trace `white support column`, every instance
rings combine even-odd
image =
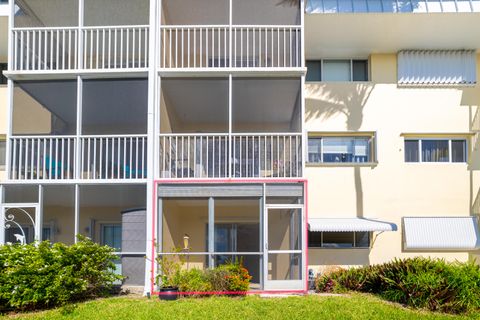
[[[75,184],[75,199],[74,218],[74,242],[77,243],[77,235],[80,234],[80,188],[78,184]]]
[[[158,92],[157,79],[158,77],[156,68],[157,64],[157,55],[160,51],[156,50],[157,44],[157,23],[161,14],[161,0],[150,0],[149,32],[150,36],[149,41],[149,61],[148,84],[148,101],[147,124],[147,173],[146,196],[146,259],[145,278],[144,295],[150,294],[153,286],[156,272],[156,263],[152,263],[156,257],[154,245],[158,231],[153,223],[154,217],[158,218],[158,211],[154,212],[155,207],[153,201],[158,201],[154,199],[155,192],[154,188],[155,179],[158,169],[158,148],[156,144],[158,133],[156,129],[159,125],[155,118],[159,115],[154,111],[158,109]],[[152,235],[152,230],[156,231]]]
[[[79,23],[78,28],[78,45],[77,60],[77,64],[76,68],[80,69],[80,70],[84,68],[83,64],[84,38],[82,33],[82,29],[84,26],[84,0],[78,0],[79,2],[78,19]]]
[[[229,74],[229,80],[228,88],[229,92],[228,103],[228,157],[227,161],[228,167],[228,177],[232,178],[232,164],[234,163],[234,159],[232,159],[233,152],[232,151],[232,129],[233,131],[232,116],[233,109],[232,102],[232,87],[233,81],[232,74]]]
[[[14,84],[12,80],[8,79],[7,83],[8,87],[7,97],[6,120],[6,164],[7,180],[11,178],[11,154],[12,156],[11,147],[11,143],[10,138],[12,134],[13,106],[13,102]],[[10,0],[9,5],[10,5],[10,9],[8,21],[8,70],[13,70],[13,64],[14,58],[13,51],[13,35],[12,30],[14,26],[15,7],[14,0]]]
[[[301,77],[300,99],[301,107],[301,121],[302,143],[302,169],[301,176],[303,177],[305,174],[305,165],[307,154],[307,144],[308,142],[307,137],[307,133],[304,127],[305,123],[305,95],[304,91],[305,87],[305,73]],[[300,3],[301,30],[301,64],[302,68],[305,68],[304,31],[304,20],[305,10],[304,8],[305,0],[301,0]]]
[[[259,209],[260,207],[259,214],[259,246],[260,252],[264,252],[263,248],[265,247],[264,242],[263,220],[264,222],[265,201],[264,192],[265,188],[265,184],[263,184],[263,194],[259,201]],[[259,275],[260,288],[263,288],[264,281],[263,262],[264,256],[260,254],[259,259],[259,263],[261,270],[260,274]]]
[[[42,236],[43,224],[43,212],[44,192],[43,185],[39,185],[38,188],[38,205],[36,209],[35,216],[35,240],[42,241],[44,240]]]
[[[4,186],[2,185],[0,185],[0,245],[3,245],[5,241],[5,220],[3,204],[4,202]]]
[[[75,144],[75,148],[74,179],[81,179],[81,170],[82,172],[81,164],[82,156],[81,149],[81,143],[80,139],[82,132],[82,120],[83,88],[83,80],[81,76],[77,76],[77,103],[76,126],[76,136],[74,146]]]
[[[262,203],[263,203],[260,223],[261,237],[262,242],[260,248],[263,253],[262,258],[263,263],[262,266],[261,289],[264,290],[265,288],[265,283],[268,279],[268,225],[267,227],[268,221],[268,212],[266,204],[266,185],[267,184],[263,183],[262,198]]]
[[[208,267],[213,269],[214,265],[214,258],[212,254],[215,250],[215,244],[214,246],[215,240],[215,228],[214,230],[215,222],[215,221],[214,198],[211,196],[208,200],[208,253],[209,251],[208,260]]]

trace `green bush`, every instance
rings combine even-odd
[[[247,269],[243,266],[243,262],[239,260],[232,261],[218,266],[212,269],[184,269],[185,263],[184,257],[180,253],[175,255],[159,256],[156,260],[159,265],[159,273],[157,276],[157,282],[159,286],[164,288],[169,287],[174,287],[178,288],[180,292],[244,292],[249,290],[250,281],[252,277],[249,274]]]
[[[70,301],[94,297],[104,294],[110,289],[114,281],[118,280],[122,277],[114,274],[115,267],[112,260],[117,258],[113,253],[113,249],[106,246],[101,246],[82,236],[76,244],[70,246],[60,243],[51,244],[47,241],[38,243],[23,245],[17,244],[0,246],[0,311],[11,310],[28,310],[62,305]]]
[[[207,275],[207,273],[202,270],[194,268],[190,270],[184,270],[180,272],[177,280],[179,291],[184,292],[207,292],[212,291],[212,286]]]
[[[384,264],[338,271],[323,275],[316,279],[316,290],[323,292],[339,292],[350,290],[376,294],[388,300],[404,304],[416,308],[424,308],[434,311],[439,311],[453,313],[462,313],[480,310],[480,267],[473,262],[463,263],[448,263],[443,260],[417,257],[403,260],[396,260]]]

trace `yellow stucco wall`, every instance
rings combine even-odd
[[[415,88],[401,88],[396,85],[396,54],[371,55],[371,82],[306,83],[306,130],[310,132],[374,132],[376,137],[375,146],[377,164],[372,166],[315,166],[307,164],[306,177],[309,181],[309,217],[357,217],[374,218],[395,223],[399,227],[399,231],[380,234],[370,250],[360,249],[353,250],[309,249],[309,266],[334,265],[358,265],[384,262],[396,257],[414,256],[419,254],[402,250],[401,218],[405,216],[470,216],[479,184],[478,174],[472,169],[478,169],[478,162],[473,156],[468,163],[404,163],[404,133],[431,134],[468,134],[471,129],[471,123],[480,100],[480,87],[434,88],[419,87]],[[469,255],[465,252],[450,252],[446,253],[421,253],[451,260],[467,260]]]

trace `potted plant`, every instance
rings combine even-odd
[[[182,268],[184,264],[184,258],[179,254],[174,254],[172,255],[161,255],[157,256],[156,260],[158,264],[159,268],[159,273],[156,280],[159,287],[160,294],[159,295],[160,300],[174,300],[178,299],[178,283]],[[179,252],[182,250],[175,249],[174,253],[175,252]]]

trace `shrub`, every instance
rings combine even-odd
[[[229,263],[225,264],[218,267],[219,270],[225,270],[226,272],[227,291],[236,292],[244,292],[248,291],[250,283],[251,278],[252,278],[249,274],[248,270],[244,267],[242,261],[236,261]]]
[[[47,241],[24,245],[17,244],[0,246],[0,311],[12,309],[23,310],[49,307],[62,305],[67,302],[99,296],[107,292],[111,287],[114,281],[121,279],[121,276],[115,275],[113,260],[117,258],[113,253],[113,249],[106,246],[101,246],[82,236],[77,243],[70,246],[60,243],[51,244]]]
[[[207,273],[202,270],[194,268],[190,270],[185,270],[180,273],[177,280],[179,291],[184,292],[207,292],[212,291],[212,285],[209,280]]]
[[[203,270],[194,268],[187,270],[183,268],[185,263],[184,258],[179,254],[160,257],[157,258],[160,273],[157,277],[157,283],[162,287],[177,287],[180,292],[246,292],[249,288],[251,277],[241,261],[237,260],[220,265],[212,269]]]
[[[472,262],[464,263],[448,263],[443,260],[417,257],[403,260],[396,260],[384,264],[346,270],[341,270],[321,276],[316,279],[316,287],[318,291],[329,292],[338,292],[350,290],[376,294],[388,300],[401,303],[416,308],[424,308],[434,311],[439,311],[453,313],[471,312],[480,309],[480,267]]]

